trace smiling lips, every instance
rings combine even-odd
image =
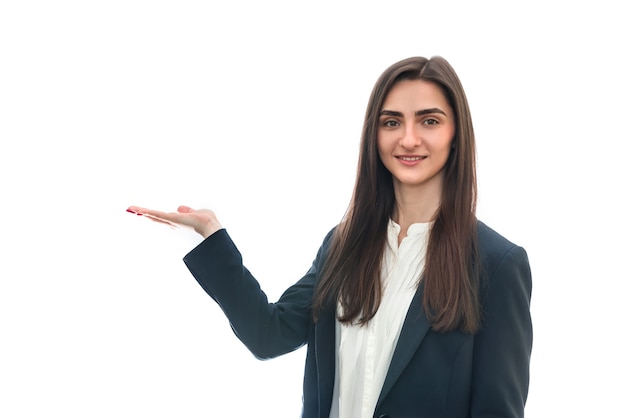
[[[406,165],[412,165],[416,164],[420,161],[425,159],[427,157],[423,156],[397,156],[397,157],[400,161],[402,163]]]

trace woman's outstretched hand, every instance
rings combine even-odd
[[[213,211],[206,209],[195,210],[186,206],[182,206],[178,207],[177,212],[165,212],[134,206],[130,206],[126,211],[134,214],[144,216],[153,221],[176,227],[180,226],[189,227],[193,229],[205,238],[222,228]]]

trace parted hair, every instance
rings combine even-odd
[[[339,321],[363,326],[376,314],[382,298],[381,268],[384,251],[387,241],[387,227],[396,205],[392,175],[383,164],[378,152],[377,137],[380,113],[385,99],[390,91],[398,82],[406,80],[422,80],[434,83],[440,87],[453,111],[455,119],[455,132],[450,153],[446,164],[440,205],[433,219],[426,251],[425,266],[419,284],[423,289],[423,303],[426,314],[434,330],[443,332],[457,329],[469,333],[476,333],[480,326],[479,278],[476,211],[477,193],[475,140],[471,116],[465,92],[455,71],[443,57],[435,56],[429,59],[421,57],[407,58],[392,65],[381,74],[374,86],[367,107],[362,131],[356,179],[352,197],[344,218],[335,230],[324,265],[321,269],[312,304],[313,319],[317,320],[321,309],[335,309],[340,302],[342,309],[337,311]]]

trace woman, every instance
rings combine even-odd
[[[258,284],[241,263],[241,256],[213,212],[181,206],[176,213],[168,213],[132,206],[128,210],[156,221],[191,226],[206,239],[183,259],[204,290],[219,303],[239,339],[259,358],[275,357],[307,344],[302,417],[523,417],[528,388],[532,333],[530,311],[531,275],[526,252],[476,219],[476,174],[474,134],[468,104],[461,84],[452,67],[442,57],[404,59],[388,68],[375,84],[365,116],[356,183],[350,206],[343,221],[327,235],[308,274],[285,292],[277,303],[269,303]]]

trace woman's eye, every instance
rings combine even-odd
[[[389,127],[395,127],[399,126],[399,123],[397,121],[393,120],[388,120],[383,123],[384,126]]]
[[[426,119],[422,122],[426,125],[435,125],[439,123],[438,120],[431,118],[427,118],[429,119]]]

